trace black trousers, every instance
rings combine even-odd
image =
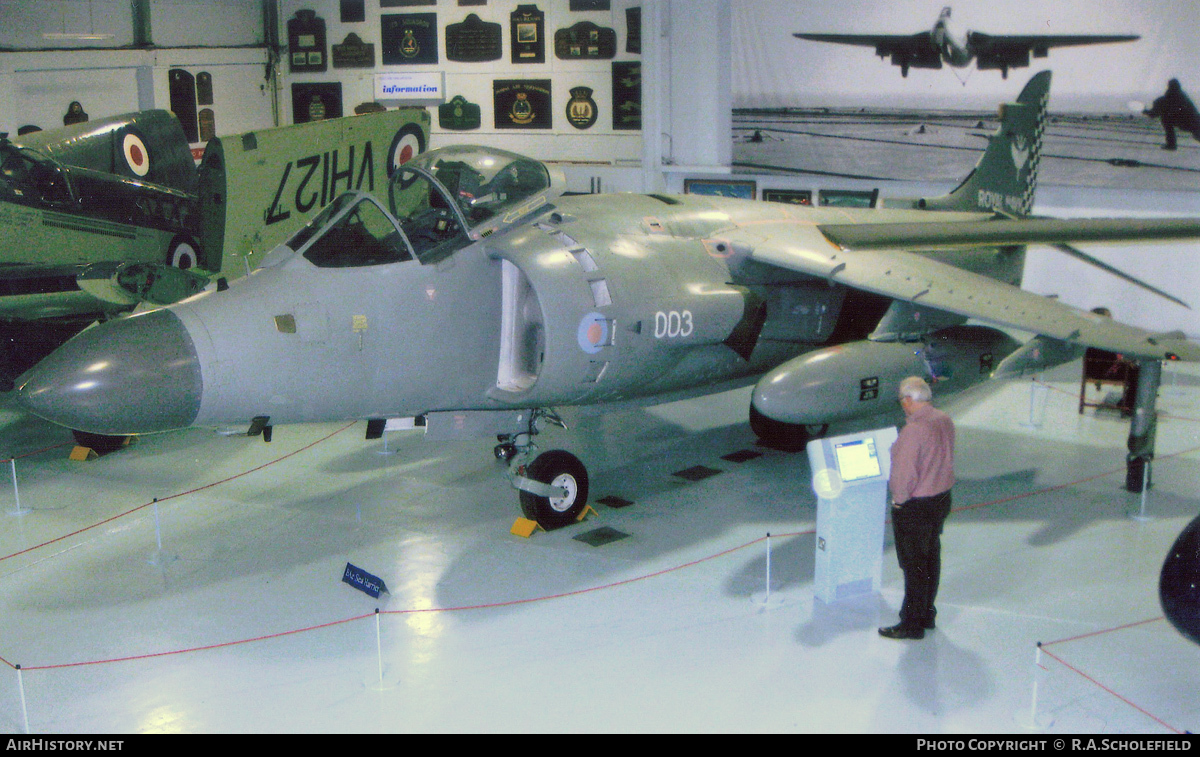
[[[951,491],[930,497],[912,499],[891,510],[897,558],[904,576],[905,594],[900,613],[901,625],[922,629],[932,627],[936,611],[934,604],[940,579],[940,538],[945,521],[951,511]]]

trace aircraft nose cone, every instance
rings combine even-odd
[[[202,391],[201,373],[193,342],[182,322],[172,311],[162,309],[108,322],[81,332],[18,379],[18,401],[29,412],[71,429],[102,434],[119,435],[154,432],[190,426],[198,414]]]

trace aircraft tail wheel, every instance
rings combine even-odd
[[[529,465],[526,476],[537,481],[566,489],[567,493],[562,497],[544,497],[521,490],[520,501],[525,517],[534,520],[549,531],[573,523],[587,503],[588,489],[588,477],[584,465],[573,455],[562,450],[552,450],[540,455]]]
[[[775,420],[762,414],[751,404],[749,411],[749,420],[751,428],[760,441],[766,446],[784,451],[794,452],[804,450],[809,440],[823,437],[828,432],[828,424],[793,424]]]
[[[180,233],[171,242],[168,253],[167,260],[168,265],[185,270],[197,267],[200,261],[199,246],[193,239]]]

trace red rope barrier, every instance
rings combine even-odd
[[[26,458],[66,446],[73,444],[72,442],[64,442],[59,444],[54,445],[30,452],[25,453],[7,458],[0,459],[0,464]]]
[[[1045,650],[1043,645],[1043,653],[1055,660],[1065,667],[1132,708],[1143,714],[1174,733],[1181,734],[1186,732],[1172,726],[1143,708],[1111,689],[1054,654]]]
[[[61,669],[156,658],[209,650],[274,639],[349,623],[375,616],[370,613],[302,628],[257,637],[218,643],[197,647],[107,659],[35,666],[22,666],[21,671]]]
[[[607,590],[665,575],[698,565],[736,552],[763,541],[769,538],[765,536],[689,562],[620,581],[546,596],[443,608],[431,608],[381,611],[381,614],[394,615],[465,611],[515,606],[576,596]],[[24,666],[22,670],[39,670],[99,664],[182,654],[271,639],[357,620],[368,616],[358,616],[316,626],[205,646],[101,660],[37,666]],[[1118,472],[1118,469],[1079,480],[1009,497],[959,508],[954,511],[973,509],[1009,502],[1014,500],[1064,488]],[[175,495],[170,498],[205,489],[261,469],[307,449],[345,430],[348,425],[327,436],[276,460],[227,479]],[[776,538],[787,538],[815,533],[815,528],[807,530],[776,534]],[[1163,457],[1173,457],[1193,450],[1185,450]],[[0,661],[12,668],[13,664],[0,657]],[[144,504],[129,513],[148,506]],[[130,514],[127,512],[108,520]],[[20,554],[16,553],[0,560]]]
[[[673,573],[723,557],[764,541],[770,537],[764,536],[701,558],[650,573],[606,584],[545,596],[453,607],[376,611],[380,614],[393,615],[470,611],[515,606],[578,596],[616,588]],[[370,617],[376,612],[277,633],[189,648],[98,660],[31,666],[22,666],[21,670],[50,670],[149,659],[199,652],[275,639],[353,622]],[[1175,733],[1183,733],[1045,649],[1048,645],[1059,644],[1134,627],[1164,619],[1159,617],[1104,630],[1058,640],[1041,645],[1048,656],[1123,702]],[[956,508],[955,512],[1002,504],[1044,493],[1063,489],[1122,472],[1120,467],[1082,479],[996,500]],[[344,431],[354,424],[349,424],[326,436],[277,459],[230,477],[158,500],[165,501],[208,489],[268,467],[302,452]],[[155,503],[151,502],[74,532],[17,553],[0,557],[0,561],[49,545],[138,511]],[[777,534],[776,538],[787,538],[815,533],[815,529]],[[1200,450],[1199,446],[1163,456],[1169,458]],[[1,656],[0,662],[15,670],[15,665]]]
[[[1049,642],[1042,643],[1041,646],[1044,650],[1047,646],[1061,644],[1123,630],[1159,621],[1164,620],[1166,616],[1159,616],[1157,617],[1135,622],[1120,626],[1070,637]]]
[[[353,426],[352,422],[307,445],[261,465],[226,478],[195,488],[156,499],[82,528],[47,541],[7,555],[0,556],[0,562],[40,549],[94,529],[142,510],[155,504],[179,498],[215,487],[254,473],[308,450]]]

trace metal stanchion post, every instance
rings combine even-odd
[[[765,603],[769,603],[770,599],[771,569],[771,550],[770,533],[767,531],[766,538],[766,576]]]
[[[782,604],[782,601],[778,598],[772,599],[770,590],[771,586],[771,542],[769,531],[766,535],[766,585],[765,592],[761,594],[756,594],[752,596],[753,601],[768,609],[772,609]]]
[[[379,619],[380,615],[379,608],[375,608],[375,624],[377,647],[377,657],[378,663],[379,685],[381,689],[383,686],[383,676],[382,653],[381,642],[380,621]]]
[[[1053,718],[1046,715],[1038,715],[1038,705],[1040,681],[1045,669],[1041,664],[1041,642],[1038,642],[1035,649],[1035,656],[1033,668],[1033,678],[1030,708],[1027,712],[1023,710],[1016,713],[1015,718],[1022,727],[1031,730],[1042,730],[1049,727],[1053,724]]]
[[[23,679],[21,669],[21,665],[17,664],[15,667],[17,673],[24,728],[24,733],[28,734],[31,733],[27,710],[26,698],[23,683]]]
[[[16,474],[15,458],[10,458],[10,464],[11,476],[15,501],[15,509],[8,514],[14,515],[23,515],[32,511],[30,509],[22,508],[20,500],[17,473]]]
[[[1044,419],[1045,409],[1049,387],[1038,383],[1035,376],[1031,381],[1030,388],[1031,386],[1028,422],[1020,424],[1032,428],[1041,428]]]
[[[374,612],[377,655],[377,673],[378,677],[376,681],[366,683],[367,688],[377,691],[384,691],[393,687],[385,683],[383,669],[380,617],[381,613],[379,608],[375,608],[375,614]]]

